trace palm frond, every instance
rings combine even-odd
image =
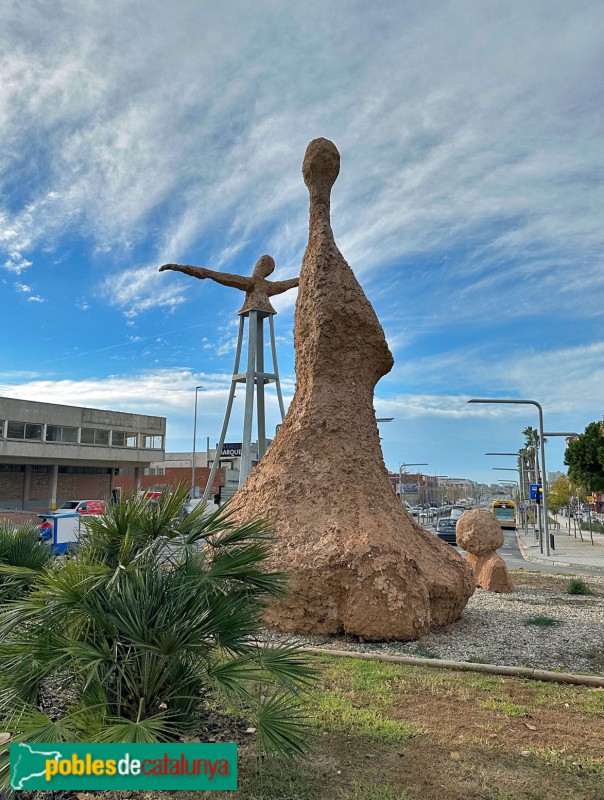
[[[303,711],[303,706],[297,697],[285,694],[276,694],[270,697],[262,698],[258,709],[257,722],[257,745],[261,752],[272,754],[303,756],[307,755],[311,731],[311,727],[307,716]]]
[[[102,729],[98,732],[96,740],[100,743],[114,743],[118,742],[133,743],[156,743],[176,740],[180,732],[177,724],[173,722],[170,713],[164,712],[136,721],[121,717],[116,717],[108,719]]]

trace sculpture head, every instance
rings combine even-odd
[[[265,278],[273,272],[275,268],[275,260],[269,255],[263,255],[256,263],[253,272],[253,276]]]
[[[309,191],[329,196],[330,190],[338,176],[340,167],[340,154],[334,143],[324,138],[318,138],[311,141],[307,147],[302,168],[304,181]]]

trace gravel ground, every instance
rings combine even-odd
[[[585,578],[594,593],[586,596],[572,595],[565,592],[569,577],[535,573],[519,578],[514,594],[494,594],[478,588],[467,605],[459,622],[433,632],[418,642],[363,642],[354,637],[332,637],[314,636],[294,637],[300,645],[337,649],[469,661],[579,673],[604,674],[604,576]],[[528,624],[528,620],[538,616],[549,617],[556,621],[550,628]]]

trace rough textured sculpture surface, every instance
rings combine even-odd
[[[295,317],[296,391],[284,423],[268,451],[233,501],[239,517],[261,516],[270,520],[277,537],[268,567],[289,574],[289,596],[273,603],[265,614],[267,623],[283,631],[322,634],[350,633],[369,639],[415,639],[431,629],[457,620],[475,587],[471,570],[455,550],[415,524],[393,492],[383,461],[373,403],[374,386],[394,363],[376,314],[334,241],[330,221],[330,193],[339,171],[339,152],[332,142],[319,138],[308,145],[302,172],[310,194],[310,224],[308,245],[303,261]]]
[[[514,588],[505,563],[496,550],[504,544],[504,538],[500,523],[492,513],[485,509],[473,509],[463,513],[457,523],[456,530],[457,544],[467,552],[466,559],[472,568],[477,585],[486,590],[494,592],[507,593],[513,592]]]
[[[299,277],[283,281],[270,281],[265,278],[275,270],[275,263],[272,257],[268,255],[264,255],[257,261],[251,277],[217,271],[202,267],[197,267],[188,265],[166,264],[160,267],[159,272],[168,270],[177,271],[190,275],[199,279],[211,279],[220,284],[239,289],[246,293],[244,304],[238,313],[242,314],[252,310],[263,311],[270,313],[276,313],[270,301],[270,297],[284,292],[299,285]]]

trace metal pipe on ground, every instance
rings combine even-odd
[[[425,666],[515,677],[520,677],[549,682],[590,686],[604,688],[604,676],[597,676],[558,672],[529,668],[436,659],[428,659],[409,656],[401,656],[351,651],[333,650],[328,648],[308,647],[300,647],[301,651],[317,655],[355,658],[367,660],[374,660],[413,666]]]

